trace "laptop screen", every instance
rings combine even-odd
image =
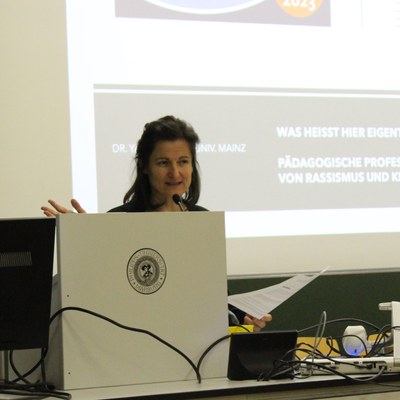
[[[10,350],[47,347],[48,342],[54,250],[55,226],[55,218],[25,218],[23,219],[0,219],[0,350]]]

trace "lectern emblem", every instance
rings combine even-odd
[[[165,262],[162,256],[155,250],[148,248],[144,248],[135,252],[128,261],[127,270],[127,274],[128,280],[133,289],[142,294],[151,294],[159,290],[163,285],[165,281],[167,271]]]

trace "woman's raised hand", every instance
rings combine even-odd
[[[86,211],[84,210],[76,199],[72,199],[71,202],[73,209],[69,209],[63,206],[62,206],[53,200],[48,200],[49,203],[53,208],[46,206],[42,206],[41,209],[46,216],[50,217],[54,217],[59,214],[74,213],[74,212],[81,213],[86,213]]]

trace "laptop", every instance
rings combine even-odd
[[[390,340],[393,348],[393,353],[389,355],[358,357],[335,357],[328,359],[307,359],[313,364],[300,364],[301,372],[305,374],[312,372],[313,375],[338,373],[348,375],[352,375],[365,374],[369,375],[381,373],[384,368],[383,373],[400,373],[400,302],[394,301],[386,303],[381,303],[379,306],[380,310],[391,311],[392,331]],[[332,370],[331,372],[328,368]]]
[[[20,219],[0,219],[0,351],[42,348],[46,347],[48,343],[54,252],[55,228],[55,220],[47,218],[24,218]]]
[[[50,379],[60,389],[89,388],[198,379],[190,362],[169,347],[147,334],[131,331],[125,327],[137,328],[158,336],[181,351],[195,364],[210,345],[228,333],[227,286],[224,212],[181,213],[177,212],[148,213],[70,214],[57,216],[58,268],[58,283],[54,289],[56,308],[77,307],[99,314],[109,321],[82,311],[71,310],[63,312],[54,322],[48,358]],[[202,362],[200,372],[202,378],[226,377],[228,344],[226,339],[210,351]]]

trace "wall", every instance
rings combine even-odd
[[[72,195],[67,81],[67,63],[65,5],[63,0],[1,0],[0,5],[1,22],[0,27],[1,70],[0,77],[0,128],[1,142],[0,175],[1,194],[0,199],[0,217],[14,217],[41,216],[40,206],[53,196],[62,201],[67,201]]]

